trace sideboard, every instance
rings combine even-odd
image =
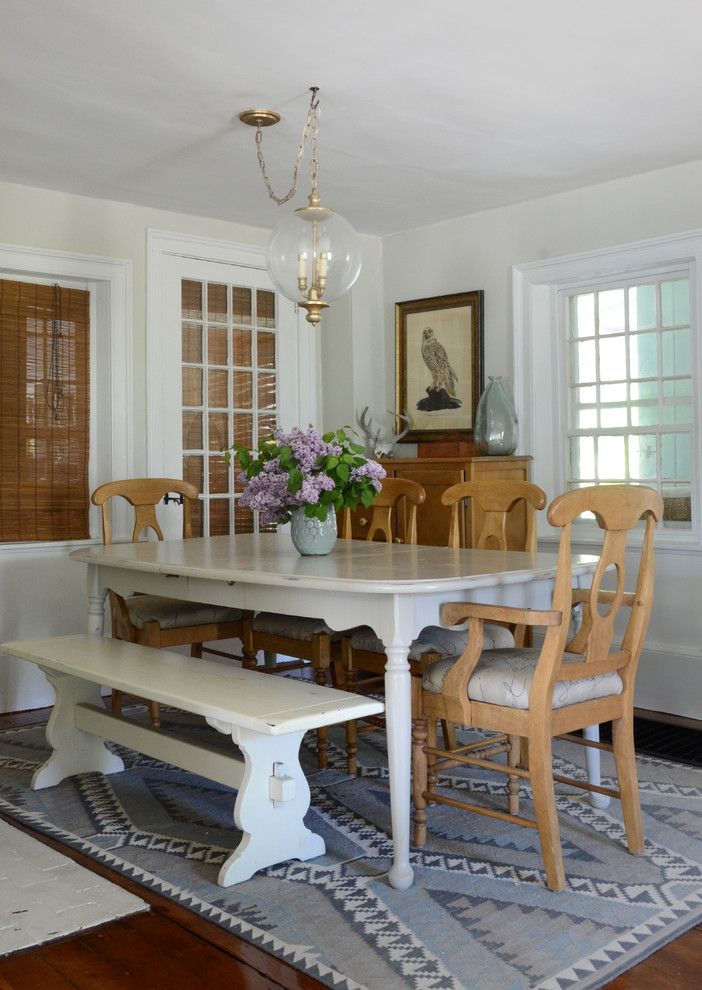
[[[446,545],[448,538],[450,508],[441,504],[441,493],[450,486],[464,481],[479,480],[530,480],[531,456],[464,456],[452,457],[389,458],[382,461],[388,477],[406,478],[418,482],[426,491],[426,502],[418,509],[418,543],[428,545]],[[460,518],[461,546],[473,547],[482,526],[483,514],[469,499],[464,501],[464,508]],[[508,545],[518,547],[525,536],[526,518],[525,511],[518,506],[510,516],[508,528]],[[364,538],[364,528],[369,524],[371,511],[360,507],[352,515],[352,532],[354,538]],[[396,536],[404,532],[404,521],[401,515],[394,520],[394,532]]]

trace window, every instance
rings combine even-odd
[[[89,493],[90,292],[72,287],[0,279],[0,542],[56,541],[88,538],[89,534]]]
[[[660,491],[664,499],[664,526],[691,529],[692,373],[690,283],[688,269],[606,283],[584,289],[561,288],[564,333],[567,339],[567,487],[620,482],[651,485]]]
[[[243,489],[235,479],[239,471],[237,464],[232,471],[220,451],[234,441],[253,447],[261,437],[270,433],[278,420],[278,390],[276,296],[273,290],[189,279],[181,282],[182,315],[183,477],[197,486],[202,496],[198,502],[199,518],[193,518],[193,533],[212,536],[255,531],[255,519],[251,510],[239,507],[237,497]]]
[[[648,484],[662,492],[665,518],[658,524],[657,550],[702,547],[702,460],[700,456],[702,352],[698,339],[702,301],[702,229],[685,233],[517,266],[513,271],[514,301],[514,397],[520,423],[520,450],[533,456],[532,477],[552,498],[568,488],[596,483],[626,482]],[[539,539],[547,542],[554,537],[544,513],[539,515]],[[578,538],[587,543],[587,526],[581,527]]]

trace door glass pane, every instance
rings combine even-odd
[[[683,379],[679,380],[663,381],[663,420],[665,424],[686,424],[692,422],[692,384],[690,379]]]
[[[600,389],[600,424],[602,428],[626,427],[628,423],[627,387],[625,383],[618,383],[614,385],[602,385]]]
[[[595,443],[593,437],[573,437],[571,441],[571,474],[573,478],[581,481],[588,480],[594,482],[596,477],[595,468]]]
[[[658,403],[659,391],[659,384],[657,380],[652,382],[635,382],[630,385],[631,407],[631,426],[638,426],[653,425],[659,423],[659,407]]]

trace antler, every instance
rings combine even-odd
[[[380,437],[380,428],[374,434],[372,431],[372,417],[369,423],[366,420],[366,415],[370,407],[365,406],[357,420],[357,421],[366,439],[366,446],[372,451],[374,451]]]
[[[406,413],[392,413],[389,409],[388,411],[398,419],[403,420],[406,424],[405,429],[394,437],[393,445],[397,443],[409,432],[411,425],[410,417]]]

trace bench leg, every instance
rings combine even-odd
[[[305,732],[296,732],[274,737],[236,726],[224,725],[213,720],[209,723],[220,731],[230,732],[233,740],[244,756],[244,776],[235,802],[234,821],[244,834],[239,845],[222,866],[218,878],[218,885],[227,886],[249,879],[258,870],[291,859],[307,860],[325,854],[325,845],[322,837],[307,828],[302,821],[310,805],[310,790],[299,763],[299,748]]]
[[[52,713],[47,724],[46,737],[54,751],[46,763],[36,771],[32,778],[31,787],[36,790],[52,786],[66,778],[80,773],[96,771],[106,774],[121,772],[124,768],[123,761],[109,750],[102,739],[76,728],[74,722],[74,705],[83,702],[103,708],[100,686],[60,672],[41,667],[57,695]]]

